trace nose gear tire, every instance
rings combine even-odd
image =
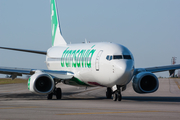
[[[115,92],[113,95],[113,101],[117,101],[117,94]]]

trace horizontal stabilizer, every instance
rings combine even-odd
[[[32,53],[41,54],[46,55],[48,53],[46,51],[42,51],[34,50],[20,49],[16,48],[2,47],[0,47],[0,49],[5,49],[17,51],[27,52]]]

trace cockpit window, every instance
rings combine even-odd
[[[109,60],[112,60],[112,56],[110,56]]]
[[[132,59],[130,55],[123,55],[124,59]]]
[[[111,59],[112,61],[112,56],[109,55],[105,58],[110,61]]]
[[[113,59],[122,59],[122,55],[115,55],[114,54]]]
[[[108,60],[109,60],[109,55],[105,58]]]
[[[118,59],[132,59],[131,55],[112,55],[114,56],[110,55],[107,55],[106,59],[110,61],[110,60],[115,59],[113,60]]]

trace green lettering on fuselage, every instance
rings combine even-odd
[[[75,49],[72,53],[72,57],[75,59],[72,59],[72,67],[76,68],[76,60],[75,62],[76,58],[76,51]]]
[[[90,59],[87,63],[88,68],[91,68],[91,60],[93,55],[96,50],[95,51],[94,49],[90,51],[88,55],[88,59]]]
[[[65,63],[64,64],[65,59],[64,61],[67,50],[69,47],[63,52],[63,54],[61,58],[61,66],[64,67],[66,66],[64,65]]]
[[[78,67],[91,68],[91,61],[94,54],[96,50],[91,48],[92,49],[84,50],[85,49],[81,50],[67,50],[70,48],[68,47],[63,53],[61,59],[61,67],[74,67],[74,68]]]

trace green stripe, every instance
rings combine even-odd
[[[52,35],[52,45],[54,45],[55,35],[56,37],[56,32],[58,25],[58,20],[57,13],[56,9],[57,11],[56,6],[55,0],[51,0],[51,21]]]
[[[31,78],[29,78],[28,83],[28,88],[30,91],[30,82]]]
[[[87,84],[78,79],[79,78],[74,77],[68,81],[69,86],[70,85],[79,86],[91,86]]]

